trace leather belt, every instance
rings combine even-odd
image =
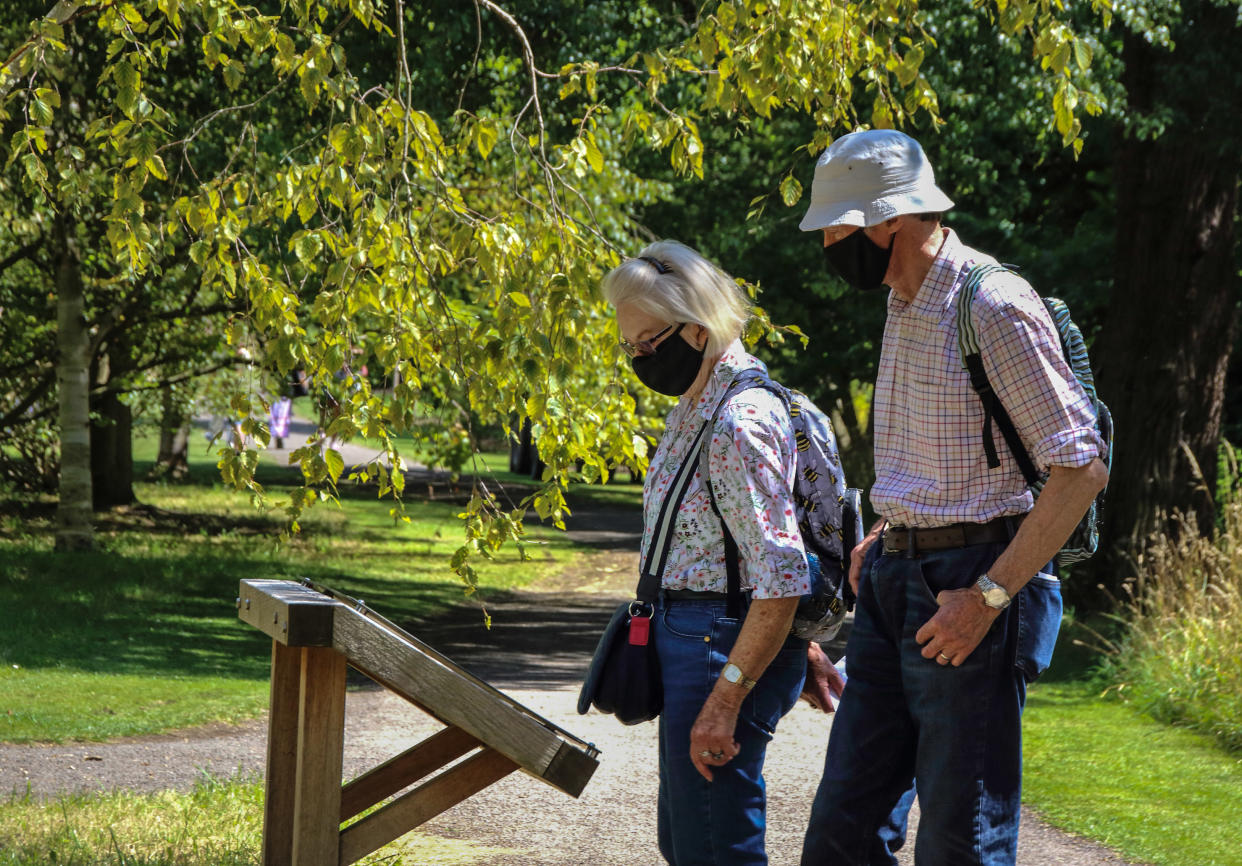
[[[890,526],[883,532],[883,550],[885,554],[906,554],[914,558],[923,552],[958,548],[987,543],[1007,542],[1013,537],[1025,515],[998,517],[986,523],[959,523],[930,528],[915,528],[899,526]]]
[[[668,602],[710,601],[724,601],[728,598],[727,593],[711,591],[699,591],[683,589],[679,590],[663,590],[663,595]]]

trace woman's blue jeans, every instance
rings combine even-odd
[[[734,737],[742,749],[726,766],[713,768],[713,781],[704,780],[690,761],[690,730],[722,670],[741,628],[742,620],[725,616],[725,602],[712,600],[666,602],[662,597],[656,606],[653,628],[664,684],[664,708],[659,721],[659,767],[658,838],[661,854],[673,866],[761,866],[768,863],[764,845],[766,792],[763,775],[764,754],[778,722],[796,703],[804,681],[807,645],[805,640],[790,637],[742,704]]]
[[[936,593],[969,586],[992,565],[1006,545],[997,543],[926,553],[917,558],[869,553],[846,651],[848,680],[832,729],[824,774],[814,802],[802,858],[802,866],[887,866],[898,863],[893,853],[904,843],[906,817],[916,776],[920,814],[915,853],[917,866],[998,866],[1016,861],[1022,767],[1020,722],[1027,686],[1050,662],[1062,612],[1059,582],[1046,573],[1035,577],[996,620],[987,636],[959,668],[923,658],[914,634],[937,611]]]

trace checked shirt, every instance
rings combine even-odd
[[[1001,467],[989,470],[982,442],[984,412],[960,358],[955,317],[958,293],[972,265],[995,260],[962,244],[952,230],[945,229],[945,240],[915,299],[909,303],[890,292],[874,406],[876,481],[871,493],[872,506],[892,524],[930,528],[958,522],[983,523],[1000,516],[1024,514],[1033,507],[1033,498],[995,423],[992,430]],[[1022,438],[1037,468],[1085,466],[1105,451],[1094,425],[1094,412],[1063,356],[1058,334],[1040,298],[1023,278],[1006,272],[987,278],[977,294],[972,311],[987,376]]]

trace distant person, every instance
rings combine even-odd
[[[293,401],[289,396],[283,395],[272,401],[270,409],[270,431],[277,449],[284,449],[284,440],[289,434]]]
[[[1038,468],[1051,473],[1036,502],[1004,441],[995,443],[1001,466],[990,470],[983,445],[984,410],[960,358],[955,317],[958,293],[973,265],[995,260],[964,245],[940,218],[954,203],[936,186],[932,169],[917,141],[895,130],[873,130],[846,135],[833,143],[818,160],[803,230],[821,232],[829,269],[859,291],[885,290],[888,311],[873,407],[876,482],[869,496],[881,519],[853,553],[851,575],[859,598],[846,651],[849,677],[831,733],[824,775],[816,796],[802,854],[803,865],[896,864],[915,777],[921,811],[914,859],[919,866],[1015,863],[1021,784],[1021,716],[1027,686],[1050,662],[1061,615],[1060,587],[1051,561],[1108,479],[1093,409],[1062,354],[1058,334],[1041,300],[1022,278],[1004,271],[985,277],[971,308],[986,373]]]
[[[809,590],[808,565],[791,498],[797,452],[786,404],[765,388],[749,388],[721,402],[738,374],[763,365],[744,351],[740,338],[749,305],[732,279],[687,246],[666,240],[649,246],[604,277],[603,292],[614,308],[622,345],[640,382],[659,393],[678,397],[644,480],[644,557],[651,551],[661,509],[681,470],[693,473],[666,536],[671,539],[651,626],[663,676],[664,706],[659,722],[658,844],[663,857],[674,866],[757,866],[766,863],[763,765],[766,747],[781,718],[794,706],[803,687],[808,645],[789,633],[799,596]],[[741,619],[727,616],[725,526],[737,542],[742,590]],[[693,446],[701,429],[704,433],[703,463]],[[716,512],[707,486],[709,477],[715,493]]]

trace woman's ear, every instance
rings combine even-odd
[[[700,324],[696,324],[697,331],[695,337],[695,346],[697,350],[701,351],[705,350],[709,337],[709,333],[705,326]]]

